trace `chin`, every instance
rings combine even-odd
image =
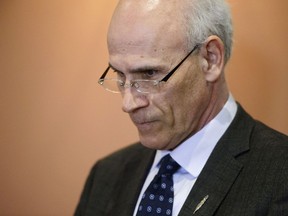
[[[168,144],[169,143],[161,141],[162,140],[161,137],[160,137],[156,135],[152,136],[154,135],[149,136],[145,135],[144,136],[140,134],[139,135],[140,141],[142,145],[148,148],[158,150],[165,150],[169,149]]]

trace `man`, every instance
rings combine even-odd
[[[166,215],[245,216],[288,215],[288,138],[253,119],[234,100],[227,87],[224,72],[225,66],[230,57],[232,42],[232,27],[229,9],[224,0],[120,0],[112,19],[108,34],[109,66],[98,82],[109,91],[121,93],[123,99],[122,110],[128,114],[138,130],[140,142],[119,151],[97,162],[90,173],[75,214],[77,216],[115,216]],[[164,167],[171,168],[169,173]]]

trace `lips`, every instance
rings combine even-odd
[[[134,115],[130,115],[130,117],[132,121],[135,125],[142,124],[144,124],[154,122],[154,121],[150,116],[150,118],[139,116]]]
[[[146,130],[152,127],[152,125],[157,121],[155,120],[144,118],[137,118],[130,115],[130,117],[132,121],[139,130]]]
[[[148,122],[138,123],[134,123],[138,130],[138,131],[143,133],[146,132],[151,131],[153,129],[156,122],[154,121],[152,122]]]

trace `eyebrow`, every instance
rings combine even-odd
[[[164,70],[164,65],[159,65],[161,66],[141,66],[130,70],[129,72],[132,73],[138,73],[145,72],[153,70],[157,71]],[[109,63],[109,65],[111,68],[112,69],[119,72],[123,73],[123,71],[119,70],[114,67]]]

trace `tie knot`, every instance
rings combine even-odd
[[[169,154],[165,156],[161,159],[160,164],[160,168],[158,172],[158,175],[173,175],[180,167],[180,165],[169,155],[171,154]]]

